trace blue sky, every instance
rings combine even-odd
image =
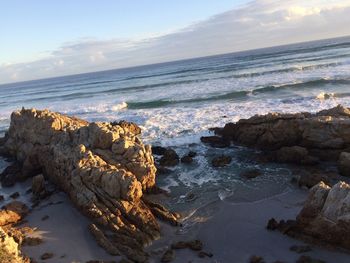
[[[35,79],[83,73],[198,57],[320,39],[350,35],[350,0],[178,0],[174,1],[160,0],[40,0],[0,0],[0,84]]]
[[[98,0],[93,1],[75,0],[35,0],[31,1],[23,0],[2,0],[0,4],[0,30],[1,36],[5,36],[1,41],[0,63],[9,63],[25,61],[35,59],[58,47],[63,43],[88,38],[104,39],[115,38],[130,38],[165,32],[178,29],[241,5],[249,1],[245,0],[178,0],[174,1],[154,0]]]

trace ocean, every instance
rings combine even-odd
[[[170,202],[172,206],[185,207],[189,212],[214,200],[229,200],[233,202],[257,200],[286,191],[290,185],[290,170],[288,166],[268,164],[262,165],[249,160],[253,151],[234,146],[229,149],[212,149],[200,143],[199,137],[209,133],[207,128],[219,126],[258,114],[262,114],[273,111],[282,112],[316,111],[342,104],[350,107],[350,37],[345,37],[242,52],[131,68],[106,71],[10,84],[0,85],[0,134],[4,134],[9,125],[11,111],[25,107],[46,108],[71,115],[91,121],[105,121],[126,120],[135,122],[143,128],[143,141],[155,145],[172,146],[181,156],[189,150],[195,150],[198,154],[193,165],[188,166],[182,165],[175,167],[170,175],[158,176],[159,184],[174,194]],[[217,170],[211,167],[210,158],[221,153],[230,154],[234,160],[228,167]],[[265,175],[249,181],[243,179],[238,175],[247,168],[260,168]],[[193,193],[195,197],[192,203],[188,205],[188,193]]]

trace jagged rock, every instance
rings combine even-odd
[[[350,115],[348,114],[350,110],[339,105],[333,109],[325,110],[315,114],[307,113],[286,114],[276,113],[270,113],[266,115],[257,115],[247,119],[242,119],[235,123],[228,123],[222,130],[217,130],[217,134],[221,135],[223,140],[234,142],[251,147],[255,147],[264,150],[270,150],[275,151],[285,147],[303,147],[285,149],[280,153],[290,153],[282,157],[288,162],[295,161],[299,163],[311,164],[316,163],[318,159],[330,161],[330,160],[337,161],[341,152],[346,152],[350,147]]]
[[[23,203],[19,201],[13,201],[3,207],[4,208],[0,210],[0,226],[2,226],[10,224],[15,224],[21,221],[29,212],[29,210],[27,206]]]
[[[230,156],[221,155],[221,156],[216,157],[212,159],[212,166],[215,167],[223,167],[231,163],[232,159]]]
[[[46,110],[24,109],[12,113],[10,126],[4,145],[7,154],[16,157],[17,161],[23,164],[22,170],[29,174],[39,171],[43,173],[45,177],[69,195],[72,202],[86,215],[91,218],[95,225],[116,249],[136,262],[143,262],[148,257],[138,258],[140,254],[144,255],[143,247],[160,236],[160,228],[151,210],[142,199],[143,192],[154,187],[156,170],[150,146],[144,145],[138,136],[141,131],[137,125],[123,121],[114,123],[100,122],[93,123]]]
[[[308,188],[312,188],[315,185],[322,181],[329,185],[331,182],[331,178],[328,174],[314,173],[310,173],[306,172],[301,175],[300,176],[297,180],[298,185],[300,186],[304,186]]]
[[[275,160],[279,162],[288,163],[303,164],[308,165],[317,164],[318,162],[318,158],[309,156],[309,154],[308,150],[304,147],[297,146],[293,146],[291,147],[282,147],[278,150],[275,152],[274,157],[275,155]]]
[[[302,209],[298,215],[295,222],[292,220],[287,231],[283,232],[291,236],[303,239],[309,242],[325,244],[337,247],[341,247],[346,249],[350,249],[350,186],[344,182],[339,182],[331,188],[322,182],[311,188],[309,195]],[[276,228],[281,231],[283,222],[281,221]],[[273,225],[270,221],[269,226]]]
[[[19,192],[15,192],[13,193],[9,196],[9,197],[13,199],[16,199],[20,196]]]
[[[15,241],[13,237],[9,236],[3,229],[4,228],[0,227],[0,262],[13,263],[29,263],[29,260],[24,258],[21,254],[21,252],[19,248],[19,244]]]
[[[168,148],[165,152],[162,157],[159,161],[160,165],[163,166],[169,166],[169,167],[177,165],[179,162],[179,157],[177,153],[172,149]]]
[[[225,148],[230,146],[230,142],[224,138],[216,136],[205,136],[200,138],[201,142],[208,144],[212,147],[217,148]]]
[[[46,191],[45,184],[45,179],[43,175],[41,174],[38,175],[33,177],[32,182],[32,192],[35,196],[39,197],[43,195],[45,195]]]

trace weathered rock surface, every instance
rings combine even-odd
[[[20,250],[19,245],[14,239],[14,238],[10,236],[5,232],[1,226],[0,229],[0,262],[13,263],[29,263],[29,260],[22,257]]]
[[[151,209],[146,205],[142,199],[143,192],[154,187],[156,170],[150,146],[143,144],[138,136],[141,131],[137,125],[123,121],[112,123],[89,123],[82,120],[46,110],[24,109],[12,113],[11,118],[11,124],[4,143],[3,148],[7,154],[15,157],[18,162],[22,164],[22,169],[25,173],[34,175],[42,172],[51,182],[55,184],[68,194],[73,203],[85,214],[91,218],[95,225],[114,248],[114,250],[126,255],[131,259],[137,262],[147,261],[147,257],[142,248],[160,236],[159,226]],[[94,235],[99,237],[103,235]]]
[[[218,156],[212,159],[212,166],[215,167],[223,167],[231,163],[232,159],[230,156],[220,155],[222,156]]]
[[[270,113],[266,115],[257,115],[247,119],[242,119],[235,123],[227,123],[224,128],[215,130],[222,140],[226,140],[227,144],[232,141],[239,144],[260,149],[269,152],[274,157],[275,161],[309,165],[317,164],[320,160],[333,161],[338,161],[339,171],[346,176],[350,176],[350,109],[338,105],[337,107],[319,112],[314,114],[308,113],[285,114],[277,113]],[[217,137],[215,140],[220,141]]]
[[[277,229],[284,233],[294,237],[300,238],[310,242],[325,245],[330,245],[336,247],[341,247],[346,249],[350,249],[350,185],[343,182],[339,182],[331,188],[322,182],[311,188],[309,195],[301,211],[295,220],[282,221],[278,223],[275,219],[271,219],[268,224],[268,229],[272,230]]]

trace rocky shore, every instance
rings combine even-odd
[[[222,128],[211,129],[216,135],[201,137],[201,142],[213,148],[223,149],[238,146],[256,149],[258,153],[254,158],[256,162],[287,163],[305,172],[298,175],[296,188],[280,197],[274,197],[260,202],[243,204],[212,203],[218,214],[207,221],[200,217],[203,222],[198,232],[182,240],[171,240],[172,237],[159,220],[180,229],[181,217],[154,200],[159,199],[154,195],[167,193],[156,185],[156,175],[166,176],[176,165],[191,166],[197,157],[197,153],[189,150],[181,156],[173,149],[156,146],[144,145],[141,139],[141,130],[136,124],[128,122],[89,122],[46,110],[24,109],[12,113],[10,127],[4,138],[0,139],[0,154],[11,159],[12,164],[1,173],[0,180],[3,187],[10,187],[21,181],[30,180],[31,207],[16,199],[20,193],[10,195],[13,200],[0,210],[0,229],[1,243],[0,260],[3,255],[9,258],[9,262],[36,262],[22,255],[21,245],[40,243],[40,239],[31,236],[32,229],[21,226],[33,208],[46,206],[49,198],[63,192],[68,195],[70,201],[86,218],[86,229],[103,249],[113,256],[125,257],[122,262],[153,262],[156,258],[163,262],[182,262],[190,258],[188,250],[201,262],[209,262],[213,259],[222,262],[261,262],[291,259],[295,262],[325,262],[324,260],[314,261],[306,255],[296,256],[310,251],[307,244],[317,245],[311,250],[329,260],[335,255],[339,262],[347,262],[348,255],[324,251],[330,248],[348,253],[350,249],[350,185],[345,182],[350,175],[350,109],[338,106],[331,109],[313,113],[282,114],[275,113],[243,119],[235,123],[228,123]],[[221,170],[235,160],[222,151],[210,160],[211,168]],[[147,247],[160,238],[163,230],[163,247],[156,257]],[[241,176],[249,180],[262,176],[260,171],[256,169],[244,172]],[[276,253],[267,247],[277,241],[276,249],[285,246],[294,247],[287,252]],[[53,255],[43,252],[41,260],[49,260]],[[294,238],[307,243],[294,246]],[[305,186],[310,189],[308,194],[297,186]],[[243,250],[243,241],[252,242]],[[186,196],[186,200],[194,200],[197,196]],[[42,215],[42,222],[48,218]],[[262,211],[258,216],[255,211]]]

